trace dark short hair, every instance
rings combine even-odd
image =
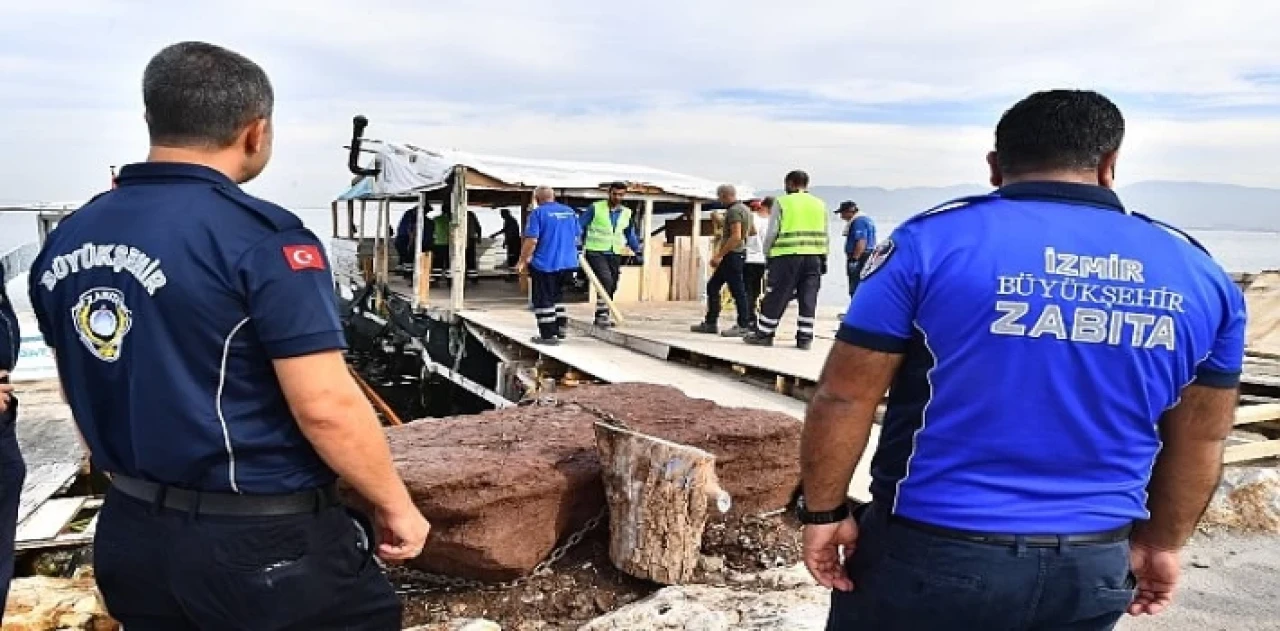
[[[143,96],[152,145],[220,148],[230,146],[245,126],[258,119],[271,118],[274,102],[273,89],[264,70],[250,60],[236,53],[214,45],[201,42],[183,42],[165,47],[151,59],[143,74]]]
[[[785,178],[785,182],[800,187],[807,187],[809,183],[809,177],[806,172],[799,170],[795,170],[788,173]]]
[[[1053,90],[1034,93],[1016,104],[1001,117],[995,132],[995,147],[999,170],[1006,175],[1017,175],[1036,171],[1065,169],[1082,170],[1098,168],[1103,156],[1118,151],[1126,129],[1122,113],[1114,103],[1098,92],[1077,90]]]
[[[616,181],[609,184],[609,190],[620,190],[624,191],[628,188],[626,182]]]
[[[774,204],[775,200],[774,196],[766,196],[761,200],[762,205],[770,207]]]

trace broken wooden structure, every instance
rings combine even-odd
[[[715,456],[706,451],[643,434],[618,426],[597,421],[595,431],[610,520],[610,558],[614,565],[630,575],[668,585],[688,582],[692,579],[700,558],[703,531],[711,512],[727,513],[731,506],[731,497],[720,485],[715,470]]]

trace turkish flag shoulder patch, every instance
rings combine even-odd
[[[309,269],[324,270],[325,264],[318,247],[313,245],[292,245],[283,247],[283,254],[291,270],[298,271]]]

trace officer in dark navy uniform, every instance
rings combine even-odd
[[[1065,90],[1033,94],[1010,109],[999,122],[990,163],[995,193],[944,205],[905,222],[869,258],[807,414],[802,447],[805,562],[819,582],[834,589],[828,630],[1112,629],[1123,614],[1158,614],[1170,605],[1179,574],[1179,555],[1214,490],[1221,471],[1224,442],[1232,425],[1243,358],[1245,311],[1242,293],[1217,263],[1187,235],[1128,210],[1111,189],[1125,122],[1115,105],[1097,93]],[[888,405],[872,466],[871,502],[852,517],[844,496],[867,442],[873,415],[887,388]]]
[[[14,569],[14,559],[17,516],[26,469],[19,447],[16,432],[17,400],[12,396],[13,387],[9,382],[9,374],[15,366],[20,346],[21,335],[18,322],[3,280],[3,270],[0,268],[0,623],[3,619],[3,611]]]
[[[152,147],[147,162],[123,167],[117,188],[93,200],[59,225],[31,268],[30,295],[42,332],[55,355],[65,394],[96,466],[113,478],[95,533],[95,574],[109,613],[131,631],[190,629],[400,629],[401,611],[397,596],[373,557],[399,561],[419,555],[429,528],[395,471],[376,416],[347,371],[330,270],[321,244],[293,213],[244,193],[238,185],[260,174],[271,155],[272,88],[263,70],[243,56],[209,44],[189,42],[166,47],[147,64],[142,86]],[[374,506],[373,525],[339,505],[334,485],[339,475]]]

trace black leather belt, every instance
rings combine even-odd
[[[249,495],[195,491],[168,486],[119,475],[112,475],[113,489],[135,499],[174,510],[204,515],[249,517],[254,516],[284,516],[315,512],[339,504],[336,485],[332,484],[305,491],[282,495]]]
[[[928,524],[895,515],[891,521],[916,530],[941,537],[976,543],[1014,547],[1021,545],[1028,547],[1043,548],[1059,547],[1064,545],[1073,546],[1103,545],[1117,543],[1128,539],[1133,525],[1127,525],[1110,531],[1065,535],[1023,535],[995,534],[958,530]]]

